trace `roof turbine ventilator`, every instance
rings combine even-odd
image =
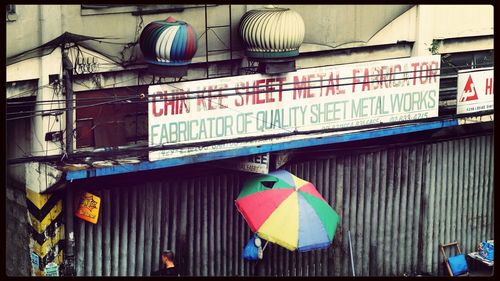
[[[187,67],[190,63],[197,50],[197,34],[191,25],[182,21],[178,21],[172,17],[168,17],[166,20],[156,21],[152,22],[145,26],[140,36],[139,42],[141,50],[147,63],[149,64],[149,71],[156,75],[166,77],[179,77],[187,75]]]
[[[239,31],[246,48],[246,54],[248,57],[259,61],[259,71],[269,74],[287,72],[295,70],[295,61],[293,58],[299,55],[299,48],[304,39],[305,31],[304,23],[302,18],[298,13],[287,8],[279,8],[272,5],[268,5],[261,9],[251,10],[244,14],[240,22]]]

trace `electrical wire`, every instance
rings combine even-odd
[[[41,103],[49,103],[54,102],[54,103],[70,101],[79,101],[90,100],[111,99],[108,97],[99,97],[95,98],[82,98],[67,100],[66,99],[60,100],[48,100],[26,101],[7,101],[7,106],[16,105],[34,104]],[[37,89],[31,90],[29,90],[15,95],[17,96],[21,95],[27,92],[40,90],[39,89],[53,86],[53,84],[49,84],[47,85],[41,86]],[[113,88],[117,85],[128,82],[134,80],[136,80],[136,78],[132,78],[127,80],[118,82],[113,84],[105,85],[108,86],[113,86]],[[86,87],[86,85],[80,84],[77,82],[73,82],[76,84]],[[94,89],[87,87],[87,89],[91,90],[95,90]],[[128,85],[123,87],[128,88]],[[130,96],[131,99],[135,96]],[[59,86],[61,86],[60,83]],[[130,90],[133,91],[135,90]]]
[[[35,125],[35,119],[33,118],[29,118],[30,124],[31,122],[31,126],[32,136],[33,134],[35,138],[38,143],[40,148],[43,149],[43,144],[39,138],[35,130],[36,126]],[[40,151],[43,152],[45,151]]]
[[[25,152],[24,149],[21,148],[17,142],[15,142],[15,144],[18,148],[23,154],[23,157],[28,157],[32,156],[32,154]]]
[[[38,114],[18,117],[8,118],[7,121],[17,120],[18,119],[29,118],[42,115],[46,115],[51,113],[55,113],[64,112],[71,109],[63,108],[65,109],[49,110],[39,110],[19,112],[26,114],[32,113],[36,113],[41,112]],[[117,99],[112,100],[94,104],[78,106],[72,109],[71,110],[102,105],[109,104],[122,101],[130,100],[130,98],[126,97],[125,98]],[[328,87],[328,85],[322,85],[318,86],[309,86],[294,88],[280,89],[283,91],[290,91],[310,89],[321,88]],[[196,96],[189,96],[179,97],[178,95],[174,95],[173,98],[169,99],[171,101],[187,100],[192,99],[197,99],[201,97]],[[380,82],[378,81],[372,81],[368,83],[377,83],[393,81],[404,80],[408,80],[408,78],[404,78],[394,79],[385,80]],[[127,104],[136,103],[141,103],[158,102],[153,99],[148,99],[143,101],[137,101],[133,102],[131,101]],[[191,91],[181,94],[187,95],[192,94],[205,93],[207,90],[200,90],[198,91]],[[236,92],[217,96],[215,97],[226,97],[230,96],[241,95],[241,93]],[[363,84],[366,82],[359,81],[361,82],[339,84],[335,86],[346,86],[358,84]],[[172,94],[158,94],[153,97],[159,97],[168,96],[172,97]],[[239,89],[238,87],[236,88],[231,88],[219,89],[225,91]],[[422,77],[437,77],[440,75],[427,75]],[[266,92],[276,92],[280,90],[278,89],[276,90],[271,90]],[[252,86],[252,88],[257,88],[260,86]],[[136,98],[142,98],[139,94]]]
[[[87,136],[82,135],[78,136],[77,132],[77,128],[74,128],[72,134],[72,138],[73,138],[75,143],[77,143]],[[101,117],[103,111],[103,107],[100,107],[98,114],[94,118],[93,116],[92,121],[97,120]],[[94,131],[98,126],[102,124],[103,123],[96,123],[98,124],[93,124],[91,128],[90,127],[90,131]],[[66,129],[65,130],[66,132]]]
[[[116,99],[116,95],[113,100],[101,103],[81,106],[79,107],[75,107],[75,109],[94,106],[97,106],[105,104],[117,102],[132,98],[137,98],[137,96],[123,97],[120,99]],[[371,81],[368,83],[379,83],[391,81],[402,80],[408,80],[408,76],[400,79],[388,79],[380,81],[376,80],[377,81]],[[286,89],[283,90],[289,90],[306,89],[326,87],[327,86],[320,86],[314,87],[309,86],[309,87]],[[358,83],[351,83],[339,84],[338,86],[361,84],[365,82],[360,82]],[[195,94],[199,92],[202,93],[207,91],[205,90],[201,91],[193,91],[186,93],[189,94]],[[441,75],[426,75],[424,76],[420,76],[423,77],[436,77]],[[257,86],[253,86],[251,87],[237,87],[240,88],[258,88]],[[99,124],[95,124],[91,129],[91,130],[95,129],[95,127]],[[194,98],[199,98],[197,97],[189,97],[185,98],[181,98],[183,99]],[[145,102],[152,102],[152,100],[145,100],[147,101],[142,101]],[[226,91],[231,89],[220,89]],[[72,133],[73,135],[76,131],[76,128]],[[286,130],[290,133],[294,133],[292,131]],[[381,76],[379,75],[369,75],[372,76]],[[52,101],[50,102],[53,102],[54,95],[52,97]],[[233,110],[238,111],[237,109],[231,108]],[[48,148],[47,148],[45,152],[46,152],[47,155]],[[172,99],[175,100],[182,100],[180,99]],[[401,73],[397,73],[393,75],[400,74]],[[227,94],[223,96],[230,96]],[[49,110],[49,113],[52,109],[51,105],[51,110]],[[46,110],[42,112],[47,112],[47,110]],[[478,71],[483,71],[481,70],[475,70]],[[415,72],[413,71],[407,71],[410,72]],[[350,79],[348,78],[342,78],[345,79]],[[316,80],[319,81],[323,81],[321,80]],[[138,102],[142,102],[140,101],[135,101]],[[7,119],[10,120],[14,120],[12,119]],[[288,83],[291,84],[293,83]],[[175,85],[170,85],[173,86]],[[74,99],[77,100],[79,99]],[[58,110],[57,108],[56,111]],[[50,128],[49,131],[51,130]]]
[[[33,113],[36,112],[43,112],[41,113],[35,114],[27,116],[15,117],[6,119],[6,121],[9,121],[21,119],[34,117],[43,115],[47,115],[47,112],[53,112],[49,110],[40,110],[38,111],[32,111]],[[120,100],[124,101],[130,98],[125,98],[123,99],[119,99],[115,101],[110,101],[104,102],[88,105],[83,105],[78,107],[74,107],[74,108],[70,110],[74,110],[84,108],[97,106],[102,105],[110,104]],[[69,111],[70,109],[65,108],[63,109],[53,109],[54,113]],[[29,113],[27,112],[22,112],[25,113]]]
[[[45,88],[51,87],[51,84],[46,84],[48,85],[39,86],[38,88],[24,91],[13,96],[8,97],[9,99],[16,98],[25,94],[25,93],[29,93],[29,92],[33,93],[37,92],[42,89]]]
[[[337,45],[333,45],[333,46],[329,44],[324,43],[306,42],[302,42],[304,43],[313,45],[317,45],[324,46],[332,48],[332,49],[328,51],[330,51],[339,47],[342,46],[355,43],[366,43],[370,40],[366,41],[360,40],[354,40],[356,41],[351,41],[343,43],[341,43]]]
[[[137,80],[137,77],[136,77],[126,80],[114,83],[114,84],[105,85],[106,87],[110,87],[108,88],[105,89],[114,88],[115,88],[115,86],[120,84],[128,82],[133,80]],[[87,88],[89,90],[95,90],[97,89],[90,88],[87,86],[81,83],[74,81],[72,82],[83,87]],[[142,85],[137,85],[140,86]],[[126,87],[125,85],[124,87]],[[99,90],[101,90],[100,88]]]
[[[202,90],[182,92],[184,96],[182,97],[177,94],[174,94],[170,101],[177,101],[201,98],[199,96],[195,96],[194,94],[205,93],[206,89]],[[135,98],[141,98],[140,94],[132,98],[126,97],[119,99],[114,99],[112,100],[94,104],[79,106],[75,107],[74,110],[81,108],[91,107],[101,105],[123,101],[129,100]],[[320,85],[318,86],[313,86],[297,87],[281,89],[283,92],[309,89],[324,88],[329,87],[329,85]],[[42,114],[47,114],[53,112],[60,112],[70,110],[68,109],[61,109],[59,110],[42,110],[28,111],[20,112],[26,114],[30,113],[45,112]],[[382,80],[370,81],[368,83],[382,83],[405,80],[410,78],[404,77],[402,78],[398,78]],[[246,87],[239,87],[219,89],[221,91],[228,91],[242,89],[258,88],[262,86],[250,86]],[[367,82],[361,81],[357,82],[341,83],[334,85],[336,86],[347,86],[360,84],[364,84]],[[153,99],[146,99],[148,100],[131,101],[127,104],[136,103],[141,103],[158,102]],[[242,94],[235,91],[234,93],[225,94],[216,96],[217,97],[225,97],[238,95]],[[39,115],[31,115],[27,116],[17,117],[7,119],[7,121],[36,116]],[[439,77],[440,73],[436,75],[421,75],[420,78],[426,78]],[[152,97],[163,97],[167,96],[172,97],[172,94],[157,94]],[[268,90],[265,92],[276,92],[281,90],[279,89],[272,90]],[[295,84],[295,82],[291,82],[289,83],[282,83],[281,85]],[[355,77],[342,78],[345,79],[351,79]],[[275,84],[272,86],[277,86],[280,84]],[[375,77],[379,75],[371,75]],[[323,80],[315,80],[319,82]]]
[[[392,126],[399,125],[409,125],[414,124],[418,121],[420,121],[420,123],[431,122],[438,120],[445,120],[451,118],[466,118],[472,116],[478,116],[477,113],[466,113],[462,114],[458,114],[421,119],[422,120],[411,120],[411,122],[406,121],[383,122],[376,124],[361,125],[352,127],[341,128],[321,129],[312,130],[307,132],[300,132],[288,130],[280,127],[280,128],[287,132],[272,136],[276,137],[280,137],[294,135],[299,134],[306,135],[315,133],[336,132],[348,130],[364,129],[368,128],[372,128],[378,125]],[[150,146],[147,151],[152,151],[164,149],[173,149],[196,146],[200,144],[207,145],[225,143],[225,140],[216,140],[216,141],[202,142],[193,143],[187,144],[166,144],[168,145],[161,144],[154,146]],[[232,141],[245,141],[250,139],[253,140],[258,139],[265,138],[265,136],[259,136],[255,137],[246,137],[238,138]],[[493,112],[489,111],[479,113],[479,115],[487,115]],[[263,121],[256,117],[252,117],[258,121]],[[119,151],[112,149],[112,153],[115,152],[120,153]],[[90,129],[92,130],[99,124],[96,124]],[[491,117],[489,121],[494,121]],[[273,124],[269,122],[265,122],[268,124]]]
[[[79,102],[84,101],[100,101],[105,100],[112,101],[117,99],[114,97],[94,97],[92,98],[80,98],[72,99],[52,100],[30,101],[17,101],[7,102],[7,106],[10,108],[15,107],[24,107],[28,105],[31,105],[43,103],[59,103],[69,101],[75,101]],[[136,95],[131,95],[129,96],[122,96],[120,97],[126,98],[126,97],[130,98],[134,98],[138,96]],[[133,89],[132,88],[131,90],[129,86],[125,86],[124,88],[128,88],[128,90],[132,92],[137,92]],[[128,80],[128,81],[135,80],[135,79],[136,78]],[[87,89],[91,90],[93,89],[89,88]],[[84,86],[86,85],[82,85],[80,86]],[[126,82],[125,80],[123,83]]]
[[[239,90],[245,90],[259,88],[263,86],[255,86],[251,85],[253,86],[235,87],[231,88],[217,89],[222,91]],[[7,102],[7,105],[16,105],[25,104],[42,103],[51,102],[53,101],[27,101],[23,102]],[[382,83],[403,80],[407,80],[411,78],[405,77],[404,78],[379,80],[370,81],[367,83]],[[107,99],[112,100],[112,97],[97,97],[93,98],[79,98],[74,100],[80,101],[105,100]],[[290,85],[295,84],[295,82],[286,82],[279,84],[272,84],[270,83],[266,86],[271,87]],[[200,90],[196,91],[188,91],[181,93],[185,95],[202,93],[206,92],[206,90]],[[402,74],[406,74],[415,72],[416,71],[403,71],[391,73],[393,76]],[[137,78],[133,78],[127,80],[108,85],[106,86],[116,86],[116,85],[134,80]],[[366,83],[364,82],[358,82],[356,83],[346,83],[340,84],[337,86],[346,86]],[[437,75],[427,75],[421,76],[422,78],[435,77],[441,77],[442,73]],[[339,77],[339,80],[348,80],[355,78],[352,76],[350,77]],[[489,71],[486,69],[472,69],[471,72]],[[324,80],[311,80],[307,83],[314,83],[321,82]],[[371,74],[373,75],[362,76],[365,77],[376,77],[381,75],[379,74]],[[305,88],[291,88],[285,90],[299,90]],[[54,102],[64,102],[67,100],[56,100]],[[428,70],[417,70],[417,72],[430,71]],[[137,96],[136,95],[128,96],[129,98],[133,98]],[[85,85],[75,82],[77,84],[86,87]],[[279,90],[272,90],[268,92],[275,92]],[[168,85],[173,86],[169,83],[165,83]],[[172,99],[175,100],[184,100],[182,99]],[[443,68],[438,69],[441,71],[444,69]],[[87,87],[89,90],[93,90],[91,88]],[[169,94],[165,94],[164,96],[169,96]],[[158,97],[163,95],[154,95]],[[429,69],[432,70],[437,70],[437,69]],[[485,65],[491,65],[490,63]],[[205,80],[204,78],[199,80]],[[326,85],[322,87],[328,87]],[[226,95],[222,95],[223,98]],[[176,82],[170,82],[173,83],[178,83]],[[190,82],[195,80],[191,80]]]
[[[80,102],[85,101],[100,101],[113,100],[116,98],[104,97],[96,97],[92,98],[81,98],[73,99],[51,100],[35,101],[17,102],[7,103],[8,107],[24,107],[28,105],[33,105],[39,103],[62,103],[67,101],[71,102],[71,101],[75,102],[76,101]],[[132,98],[136,97],[136,95],[132,95],[130,96],[122,96],[123,98],[127,97]]]
[[[79,45],[77,45],[76,49],[78,50],[77,59],[79,56],[79,54],[83,54],[84,53],[94,57],[96,57],[95,55],[90,53],[86,51],[81,49]],[[105,58],[98,58],[106,61],[111,64],[117,64],[116,62],[104,56],[103,57]],[[77,61],[74,62],[77,63]],[[82,56],[83,58],[83,55]]]
[[[105,100],[106,101],[93,104],[83,105],[75,107],[70,110],[76,110],[82,108],[99,106],[102,113],[102,105],[108,104],[123,103],[123,101],[130,101],[127,104],[158,102],[152,99],[142,100],[133,100],[141,97],[138,93],[137,95],[122,97],[117,100],[116,95],[113,97],[88,98],[85,100],[89,102]],[[15,104],[7,102],[8,107],[22,106],[28,103],[30,104],[49,103],[50,105],[50,110],[38,110],[13,113],[7,113],[7,115],[12,114],[25,114],[42,112],[44,113],[28,116],[24,116],[15,118],[7,119],[8,121],[42,115],[54,112],[65,112],[71,109],[52,109],[53,102],[62,102],[67,100],[54,101],[54,92],[51,101],[38,101],[18,102]],[[206,90],[202,90],[198,91],[190,91],[182,92],[183,97],[173,94],[175,96],[171,99],[172,101],[201,98],[195,95],[197,94],[208,92]],[[221,95],[215,96],[213,97],[223,97],[237,95],[242,95],[236,92],[231,94],[223,94],[222,91],[257,89],[261,88],[263,86],[248,86],[246,87],[242,87],[219,89],[215,90],[220,91]],[[295,87],[281,90],[286,91],[309,89],[328,87],[329,85],[319,86]],[[398,79],[384,79],[367,82],[369,83],[381,83],[393,81],[413,79],[411,76]],[[400,74],[436,70],[434,69],[429,70],[425,70],[409,71],[390,74],[394,76]],[[288,82],[290,83],[271,84],[267,84],[264,86],[274,87],[283,85],[296,84],[295,82]],[[363,84],[366,82],[360,82],[356,83],[335,84],[335,86],[346,86],[359,84]],[[35,90],[29,90],[14,96],[15,97],[21,95],[26,92],[35,92],[42,88],[51,85],[44,85]],[[422,78],[437,77],[443,76],[440,74],[438,75],[429,75],[421,76]],[[154,95],[154,97],[159,97],[172,96],[172,94],[161,94],[159,95]],[[128,80],[106,86],[114,86],[118,84],[137,79],[135,78]],[[324,81],[322,80],[314,80],[306,81],[309,83],[316,83]],[[367,75],[370,77],[385,76],[379,74]],[[50,119],[48,125],[51,131],[56,122],[54,122],[50,127]],[[343,77],[338,80],[355,78],[353,77]],[[80,102],[84,100],[76,98],[77,99],[70,100]],[[457,67],[449,67],[449,69],[457,70]],[[265,92],[276,92],[280,90],[271,90]],[[77,46],[78,51],[82,54],[82,50]],[[91,90],[93,89],[81,84],[79,84]],[[161,145],[160,149],[164,149],[165,145]],[[405,124],[412,124],[407,121],[404,121]],[[381,125],[379,124],[371,124],[370,126]],[[130,47],[130,43],[126,43],[127,47]],[[77,129],[73,129],[73,136]],[[92,129],[93,130],[98,124],[95,124]],[[214,30],[211,31],[218,37]],[[106,42],[104,41],[94,40],[98,42]],[[439,70],[445,70],[442,66]],[[236,111],[238,111],[235,108],[229,108]],[[288,131],[288,133],[294,133],[296,132]],[[48,150],[46,146],[46,157]],[[90,53],[83,51],[85,53],[91,55]],[[473,67],[478,67],[478,65],[474,65]],[[363,75],[359,77],[368,77]],[[480,72],[484,70],[476,70]],[[386,125],[389,123],[385,123],[382,125]],[[354,128],[350,127],[351,131]],[[174,87],[174,85],[169,85]]]
[[[235,89],[242,90],[255,88],[259,88],[261,86],[250,86],[246,87],[238,87],[223,89],[226,90],[237,90]],[[411,70],[409,71],[404,71],[392,73],[394,75],[411,73],[415,72]],[[128,80],[118,82],[114,84],[106,85],[109,86],[113,86],[133,80],[137,78],[133,78]],[[338,79],[341,80],[345,80],[355,78],[353,77],[342,77]],[[372,74],[364,77],[374,77],[381,76],[378,74]],[[295,84],[295,82],[284,82],[286,83],[282,83],[282,85],[288,85]],[[310,80],[309,83],[321,82],[323,80]],[[269,84],[270,87],[277,86],[279,86],[279,84]],[[190,91],[193,93],[203,92],[205,91]],[[77,84],[85,87],[85,85],[75,82],[73,82]],[[428,70],[417,70],[417,72],[422,72]],[[380,82],[386,82],[391,80],[381,80]],[[375,83],[380,81],[370,81],[370,83]],[[94,90],[88,87],[86,87],[90,90]],[[188,82],[193,81],[198,81],[196,80],[191,80]],[[177,83],[177,81],[173,82],[170,83]],[[440,68],[441,71],[444,68]],[[191,92],[185,92],[189,94]],[[436,69],[430,69],[433,70],[438,70]],[[206,80],[204,79],[198,79],[201,80]],[[36,102],[41,102],[39,101],[33,101]]]
[[[68,100],[64,99],[60,100],[45,100],[39,101],[7,102],[7,104],[8,108],[13,107],[17,107],[27,105],[31,105],[41,103],[59,103],[69,101],[95,101],[106,100],[111,102],[116,101],[121,101],[121,99],[117,99],[114,97],[96,97],[94,98],[80,98]],[[118,84],[127,82],[133,80],[135,80],[135,78],[124,81],[119,82],[111,85],[118,85]],[[132,95],[130,96],[126,96],[122,98],[126,99],[125,98],[131,99],[137,97],[137,95]],[[21,113],[34,113],[37,111],[25,111]],[[135,90],[131,89],[127,86],[123,88],[128,88],[131,92],[135,92]],[[15,114],[19,114],[19,111],[18,113]]]
[[[393,126],[419,124],[439,121],[454,120],[460,118],[465,118],[469,117],[490,115],[494,113],[493,109],[489,111],[448,115],[446,116],[440,116],[417,120],[412,120],[412,122],[404,121],[399,121],[383,123],[379,123],[343,128],[319,129],[301,133],[294,132],[290,133],[290,132],[273,135],[274,138],[298,135],[309,135],[319,133],[328,133],[354,130],[371,129],[377,128],[379,126],[389,127]],[[67,156],[75,159],[85,157],[105,157],[114,156],[122,154],[128,154],[134,152],[146,152],[173,149],[179,149],[191,147],[197,147],[202,143],[184,143],[180,144],[159,145],[147,147],[120,149],[102,152],[78,152]],[[6,164],[16,164],[36,161],[43,162],[49,162],[59,160],[62,155],[53,155],[55,156],[22,158],[8,159]],[[234,142],[240,142],[260,140],[270,137],[266,135],[260,135],[262,136],[246,137],[242,137],[231,140]],[[227,143],[227,140],[215,140],[213,141],[203,142],[203,146],[209,146]]]

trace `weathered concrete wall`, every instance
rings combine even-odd
[[[5,216],[6,222],[6,240],[5,259],[6,275],[11,276],[30,276],[30,265],[31,263],[29,253],[29,234],[28,229],[26,195],[24,189],[15,184],[11,181],[7,181],[8,183],[6,189],[6,212]]]

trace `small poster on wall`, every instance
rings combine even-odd
[[[75,214],[78,217],[86,221],[90,222],[94,224],[97,224],[99,214],[100,204],[101,198],[93,194],[87,192],[82,195],[79,206]]]
[[[45,276],[53,276],[51,277],[57,276],[55,277],[59,276],[59,267],[56,263],[52,262],[48,264],[44,270]]]

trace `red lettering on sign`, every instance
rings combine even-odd
[[[369,92],[370,89],[370,81],[369,77],[370,77],[369,69],[367,68],[365,68],[364,75],[362,90],[362,91],[366,91],[365,90],[366,87]]]
[[[204,93],[199,93],[197,96],[197,110],[200,111],[215,110],[224,108],[228,108],[226,102],[227,97],[223,90],[227,88],[227,84],[223,84],[225,85],[220,85],[204,87]]]
[[[153,96],[152,106],[153,116],[156,117],[169,115],[173,115],[182,114],[185,112],[189,113],[190,109],[186,101],[186,94],[176,94],[172,93],[167,96],[162,96],[168,93],[166,90],[162,92],[156,92],[155,95],[163,95],[161,96]],[[156,99],[162,99],[164,103],[162,103]]]
[[[335,79],[333,73],[334,72],[332,72],[329,77],[328,82],[328,86],[326,87],[326,91],[325,96],[328,96],[331,91],[332,96],[333,95],[338,94],[344,94],[345,92],[345,90],[344,89],[340,90],[339,86],[340,82],[339,83],[340,78],[339,77],[339,73],[336,73]]]
[[[300,81],[298,76],[294,76],[294,83],[293,98],[294,100],[298,98],[306,98],[309,96],[310,86],[309,80],[309,76],[305,75],[307,76],[302,76],[302,80]]]
[[[282,101],[282,97],[283,83],[286,79],[285,77],[278,77],[280,78],[276,78],[275,81],[277,81],[279,83],[278,94],[278,99],[280,103]]]
[[[416,63],[412,63],[411,66],[413,66],[413,85],[416,85],[417,73],[417,69],[419,65],[419,64],[417,61]]]
[[[312,89],[308,89],[307,94],[307,98],[311,98],[316,96],[315,95],[313,91],[310,90]],[[310,82],[312,78],[313,79],[313,81],[316,75],[315,74],[311,74],[309,76],[308,74],[308,79]],[[310,86],[310,83],[309,84]]]
[[[413,68],[413,85],[416,85],[417,81],[417,77],[420,84],[425,84],[434,82],[434,83],[438,82],[438,72],[439,70],[437,61],[433,61],[429,63],[425,62],[420,63],[416,62],[411,64]]]
[[[153,115],[154,117],[158,117],[162,115],[163,115],[163,109],[161,108],[160,107],[158,111],[157,108],[157,101],[156,103],[157,98],[161,99],[164,97],[158,97],[153,95],[152,98],[152,107]],[[157,92],[154,94],[162,94],[162,92]]]
[[[271,83],[274,82],[274,79],[266,79],[266,103],[271,103],[275,101],[274,96],[273,98],[274,87],[270,86]]]
[[[323,95],[323,79],[324,81],[323,77],[327,75],[324,73],[319,73],[315,74],[320,78],[320,97],[324,96]]]
[[[429,73],[428,71],[429,76],[433,76],[433,82],[436,83],[440,80],[437,79],[439,78],[438,75],[439,70],[438,65],[439,65],[438,61],[432,61],[430,65]],[[431,79],[431,77],[428,78]]]
[[[221,108],[226,108],[228,107],[226,101],[228,97],[226,96],[228,95],[223,94],[222,91],[221,91],[218,96],[218,101],[220,109]]]
[[[208,91],[206,96],[208,97],[206,98],[208,103],[208,110],[213,110],[217,108],[213,105],[212,97],[211,99],[212,95],[212,90],[214,89],[210,86],[209,85]]]
[[[176,106],[177,110],[176,114],[183,114],[184,112],[183,108],[188,114],[190,111],[190,109],[186,102],[187,101],[186,96],[185,94],[175,95],[176,99],[177,98],[176,102],[177,102]]]
[[[204,97],[204,93],[198,93],[197,96],[197,111],[205,111],[207,110],[207,106],[206,101]]]
[[[168,115],[167,113],[170,106],[170,111],[171,111],[170,115],[173,115],[177,113],[176,101],[171,99],[173,99],[173,96],[165,96],[164,99],[164,106],[163,104],[164,111],[164,115]]]
[[[264,79],[260,79],[256,81],[256,85],[255,91],[253,95],[253,104],[263,104],[266,102],[265,99],[261,99],[261,98],[260,94],[265,91],[263,91],[260,86],[261,84],[265,84],[266,80]]]
[[[493,95],[493,78],[488,78],[490,79],[486,79],[485,94],[486,95]]]
[[[354,94],[356,85],[360,80],[356,78],[356,74],[360,72],[361,71],[357,69],[353,69],[353,73],[352,78],[353,78],[352,83],[352,91]]]
[[[423,62],[420,67],[420,83],[422,84],[426,84],[428,80],[430,81],[430,73],[428,64],[425,62]]]
[[[235,89],[235,93],[238,95],[236,99],[235,100],[235,106],[237,106],[238,107],[243,105],[243,95],[240,91],[239,89]],[[241,82],[239,82],[236,87],[239,88],[237,87],[242,87]]]
[[[237,87],[245,89],[235,89],[235,91],[238,96],[235,100],[234,105],[240,107],[238,106],[261,104],[277,102],[282,102],[283,82],[287,79],[283,77],[277,78],[260,79],[253,82],[252,86],[250,86],[250,82],[238,82]],[[276,91],[276,85],[272,82],[278,82],[278,88]],[[275,92],[279,92],[276,96]]]
[[[240,107],[238,106],[243,106],[245,103],[244,99],[245,95],[245,93],[239,89],[235,89],[235,93],[237,93],[239,98],[239,100],[237,99],[235,99],[235,106]],[[237,88],[243,88],[248,86],[248,82],[240,82],[237,84]],[[248,92],[248,87],[247,90]]]
[[[384,74],[384,70],[388,69],[387,68],[387,66],[383,66],[379,67],[379,72],[377,76],[378,83],[375,84],[376,88],[378,87],[381,88],[385,85],[386,88],[388,88],[388,85],[386,81],[383,85],[383,82],[385,77]]]

